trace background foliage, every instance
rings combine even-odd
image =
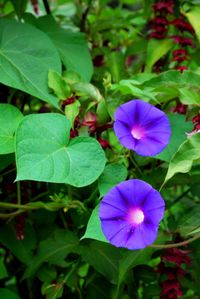
[[[176,298],[198,299],[200,292],[199,278],[200,196],[200,113],[200,65],[199,61],[200,19],[200,0],[185,1],[181,0],[169,1],[123,0],[119,1],[97,0],[60,0],[56,1],[0,0],[0,210],[0,297],[4,299],[76,298],[83,299]],[[98,209],[101,198],[116,184],[129,178],[138,178],[148,182],[161,193],[166,202],[165,218],[161,223],[158,237],[154,245],[143,250],[132,251],[116,248],[107,243],[101,230]],[[154,105],[167,113],[171,124],[172,134],[171,141],[164,151],[155,157],[143,158],[121,146],[112,129],[114,111],[121,104],[134,98],[139,98]]]

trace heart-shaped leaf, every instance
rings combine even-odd
[[[15,151],[14,140],[15,136],[15,132],[17,128],[18,124],[19,124],[23,117],[23,114],[15,107],[9,104],[0,104],[0,154],[6,154],[11,153]]]
[[[50,68],[60,73],[61,71],[61,62],[56,48],[46,34],[35,28],[27,24],[23,24],[14,20],[2,19],[0,21],[0,59],[1,63],[0,72],[0,82],[11,87],[21,90],[38,98],[50,103],[57,108],[58,104],[57,98],[50,94],[48,88],[48,72]]]
[[[32,180],[59,183],[66,183],[78,187],[89,185],[97,179],[103,171],[106,161],[104,152],[99,143],[94,138],[88,137],[76,137],[69,142],[70,124],[64,115],[53,113],[48,114],[32,115],[26,116],[19,126],[16,135],[16,149],[17,171],[17,180]]]

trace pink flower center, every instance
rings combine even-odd
[[[131,223],[136,225],[141,224],[144,220],[144,214],[142,210],[138,209],[134,209],[133,211],[132,209],[129,215],[129,219]]]
[[[134,138],[138,140],[139,140],[143,137],[144,133],[142,129],[137,127],[133,127],[135,128],[132,128],[131,133]]]

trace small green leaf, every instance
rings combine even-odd
[[[151,72],[151,70],[154,64],[170,50],[173,46],[174,45],[172,40],[170,39],[157,40],[155,39],[150,39],[147,48],[147,54],[145,71],[147,72]]]
[[[75,83],[71,87],[73,91],[77,93],[78,96],[86,96],[90,98],[92,100],[96,100],[98,103],[102,98],[102,97],[98,89],[93,85],[89,83],[79,82]]]
[[[190,23],[193,27],[197,36],[197,37],[200,41],[200,28],[199,24],[200,14],[200,7],[198,6],[192,6],[189,11],[190,12],[184,13],[186,17],[187,17]]]
[[[192,166],[194,160],[199,159],[200,157],[200,133],[196,133],[190,137],[188,137],[186,141],[181,144],[181,145],[175,154],[172,158],[170,162],[166,177],[164,183],[165,183],[170,179],[177,173],[185,173],[189,172]]]
[[[103,171],[106,161],[104,152],[99,143],[94,138],[88,137],[79,137],[73,138],[69,143],[70,124],[66,117],[60,114],[52,113],[45,114],[31,115],[25,117],[19,126],[16,135],[17,180],[32,180],[59,183],[66,183],[78,187],[89,185],[97,179]]]
[[[16,107],[9,104],[0,104],[0,154],[7,154],[11,153],[15,151],[15,147],[14,143],[15,139],[15,132],[19,124],[23,118],[23,115]]]
[[[153,157],[164,161],[169,162],[179,147],[187,138],[187,137],[186,133],[190,133],[193,127],[193,126],[192,122],[187,122],[185,121],[185,117],[184,115],[176,114],[172,114],[168,116],[172,133],[170,141],[166,148],[158,155],[157,155]]]
[[[53,90],[54,94],[59,98],[57,99],[63,100],[70,96],[71,92],[70,87],[67,83],[61,76],[60,74],[52,70],[50,70],[48,74],[48,84],[49,88]]]
[[[94,239],[99,241],[108,242],[105,237],[101,229],[101,225],[99,215],[98,217],[99,204],[93,211],[88,222],[85,234],[84,235],[80,240],[89,238],[90,239]]]
[[[124,165],[115,163],[113,164],[107,164],[103,172],[99,178],[98,181],[98,186],[100,193],[100,197],[104,196],[109,190],[110,189],[119,183],[125,180],[128,174],[127,169]]]
[[[76,100],[75,102],[65,106],[65,114],[67,118],[70,122],[72,130],[73,128],[74,130],[74,121],[78,114],[79,114],[80,102]]]

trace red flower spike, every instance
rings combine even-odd
[[[192,39],[188,38],[185,38],[181,36],[171,36],[171,37],[174,41],[175,43],[179,44],[184,47],[185,46],[193,46],[193,42]]]
[[[200,123],[200,113],[198,114],[194,117],[193,116],[192,122],[195,123]]]
[[[182,74],[183,71],[188,70],[188,67],[184,66],[178,66],[177,65],[176,70],[179,70]]]
[[[194,130],[195,131],[199,131],[200,129],[200,123],[199,123],[195,125]]]
[[[71,128],[70,133],[70,139],[71,139],[78,136],[79,134],[77,129],[72,130]]]
[[[178,56],[174,57],[171,61],[178,61],[176,62],[180,63],[184,61],[188,61],[189,60],[187,56]]]
[[[95,133],[97,126],[97,118],[95,114],[91,112],[87,112],[84,117],[82,124],[82,126],[87,126],[89,129],[89,133],[91,134]]]
[[[187,108],[188,106],[181,103],[177,103],[176,107],[173,109],[173,112],[176,112],[180,114],[186,114],[187,110]]]
[[[173,1],[169,1],[165,2],[160,1],[156,3],[153,6],[155,12],[164,13],[173,14],[174,1],[173,3]]]
[[[99,137],[97,140],[98,140],[98,141],[101,145],[103,149],[110,148],[111,148],[111,147],[108,141],[103,139]]]
[[[31,0],[31,3],[33,7],[33,9],[36,15],[40,14],[39,13],[38,4],[38,0]]]
[[[153,19],[152,23],[159,25],[168,25],[169,22],[168,21],[166,17],[164,16],[157,16]]]
[[[166,33],[161,33],[153,32],[149,34],[150,39],[151,38],[160,39],[164,39],[166,37]]]
[[[188,22],[181,18],[178,18],[174,20],[170,23],[173,25],[180,31],[182,32],[187,31],[191,33],[194,33],[194,30],[192,26]]]
[[[173,57],[179,56],[182,55],[186,56],[187,55],[187,51],[184,49],[176,49],[178,50],[174,50],[172,53]]]
[[[162,260],[163,260],[174,263],[179,266],[182,264],[186,264],[189,265],[191,264],[191,260],[189,256],[188,255],[190,252],[191,251],[181,250],[177,248],[172,248],[167,250],[166,250],[165,254],[162,256]]]

